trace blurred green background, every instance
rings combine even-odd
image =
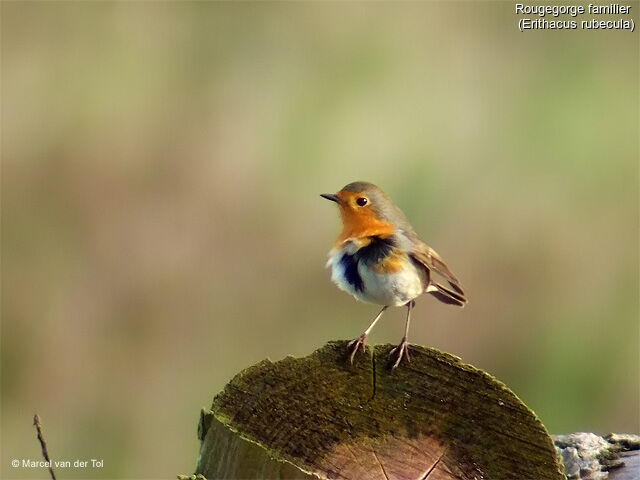
[[[378,309],[358,302],[332,286],[323,264],[340,226],[335,206],[317,196],[359,179],[381,185],[405,212],[420,235],[444,257],[463,282],[471,303],[463,310],[440,305],[432,297],[419,299],[409,340],[448,351],[498,376],[535,410],[550,431],[639,432],[638,273],[639,34],[626,31],[519,32],[512,2],[342,3],[2,2],[2,448],[0,478],[46,478],[46,470],[10,467],[11,458],[41,458],[31,421],[34,411],[41,415],[51,454],[56,459],[104,459],[104,468],[59,470],[59,478],[166,478],[193,471],[197,452],[196,427],[199,412],[237,371],[262,359],[307,354],[330,340],[358,336]],[[403,311],[395,308],[374,331],[372,342],[395,343],[401,338]],[[634,1],[631,17],[638,21],[638,1]]]

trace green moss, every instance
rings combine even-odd
[[[488,479],[520,478],[551,479],[564,478],[552,441],[539,419],[503,384],[490,375],[448,354],[429,348],[410,346],[411,361],[392,371],[389,356],[392,345],[377,346],[366,355],[358,354],[352,366],[347,359],[347,342],[331,342],[305,358],[288,357],[278,362],[263,361],[239,373],[214,400],[211,411],[217,420],[243,438],[262,447],[269,456],[292,463],[305,472],[324,472],[328,478],[341,474],[335,455],[342,445],[368,452],[389,444],[389,439],[405,439],[410,442],[445,447],[439,461],[451,472],[463,478],[482,477]],[[392,452],[400,456],[407,452]]]

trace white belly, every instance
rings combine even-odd
[[[358,270],[363,280],[365,286],[364,290],[355,297],[366,302],[382,305],[397,306],[403,305],[419,296],[424,290],[421,278],[413,265],[407,260],[407,268],[401,270],[397,272],[388,274],[380,274],[360,263]]]
[[[358,300],[381,305],[396,306],[401,306],[414,299],[424,292],[423,277],[407,256],[405,268],[393,273],[379,273],[362,262],[358,263],[357,271],[362,282],[361,288],[357,288],[347,277],[345,270],[345,265],[340,261],[345,251],[334,248],[329,254],[327,265],[332,270],[332,281],[342,290],[352,295]]]

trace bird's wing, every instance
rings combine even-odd
[[[432,294],[441,300],[446,301],[441,298],[443,296],[455,301],[447,303],[463,304],[467,302],[460,282],[455,275],[442,259],[432,248],[420,241],[415,246],[410,256],[416,261],[423,265],[430,272],[430,283],[426,291]],[[438,278],[434,278],[434,274],[443,278],[449,285],[452,289],[446,288]]]

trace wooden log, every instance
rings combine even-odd
[[[241,372],[215,397],[211,410],[203,410],[198,428],[201,445],[195,474],[210,479],[347,479],[351,480],[522,479],[564,479],[562,466],[552,440],[539,420],[507,387],[486,373],[462,362],[458,358],[431,348],[410,345],[411,364],[403,363],[396,369],[390,369],[390,345],[382,345],[358,354],[353,366],[347,360],[347,342],[332,342],[303,359],[289,357],[277,362],[263,361]]]

